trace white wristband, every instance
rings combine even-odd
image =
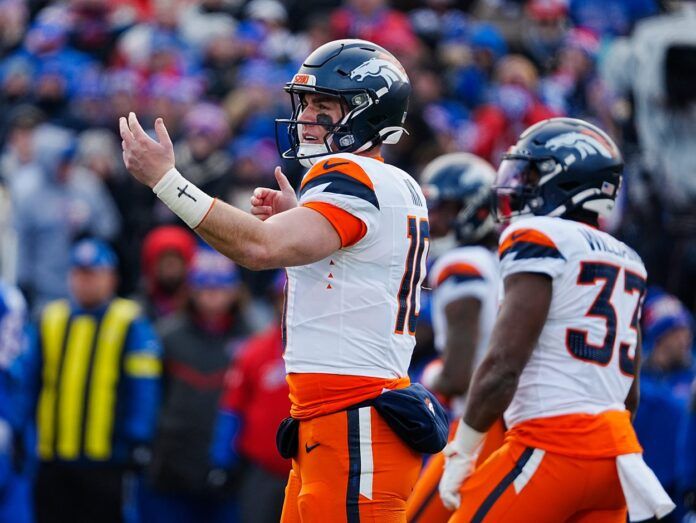
[[[463,419],[460,419],[455,435],[452,441],[458,451],[465,454],[478,454],[483,443],[485,433],[477,431],[464,422]]]
[[[184,178],[174,166],[164,176],[153,188],[153,191],[158,197],[162,201],[192,229],[196,228],[202,221],[214,203],[214,199]]]

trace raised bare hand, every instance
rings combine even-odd
[[[277,166],[274,173],[280,190],[261,187],[255,189],[251,199],[251,213],[263,221],[274,215],[288,210],[297,206],[298,202],[295,192],[287,178],[282,172],[281,168]]]
[[[127,169],[138,181],[152,188],[174,165],[174,148],[162,119],[158,118],[155,123],[155,130],[158,141],[154,140],[147,135],[139,123],[135,114],[130,112],[127,119],[123,116],[119,120],[119,127],[122,140],[123,159]]]

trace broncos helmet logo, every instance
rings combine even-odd
[[[560,148],[573,148],[577,150],[582,160],[591,155],[599,154],[610,160],[613,156],[607,143],[590,134],[579,132],[568,132],[555,137],[547,141],[545,146],[554,152]]]
[[[391,61],[380,58],[373,58],[358,66],[350,72],[350,78],[361,83],[367,77],[381,77],[385,82],[388,89],[391,88],[392,84],[396,81],[408,82],[408,79],[404,71],[400,70],[398,66]]]

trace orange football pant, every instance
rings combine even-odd
[[[408,501],[406,509],[408,523],[446,523],[454,512],[444,507],[439,497],[438,488],[444,467],[444,457],[443,453],[438,453],[429,460],[423,472],[417,482],[413,492]],[[491,427],[486,435],[482,449],[477,460],[477,466],[484,462],[491,454],[502,446],[504,440],[505,428],[501,418]],[[453,439],[459,420],[458,418],[451,423],[449,439]]]
[[[627,514],[625,501],[618,476],[615,458],[576,458],[532,448],[509,438],[504,445],[492,455],[464,482],[461,492],[462,504],[450,519],[450,523],[478,522],[553,523],[563,522],[576,523],[625,523]]]
[[[286,523],[341,523],[368,522],[401,523],[406,521],[405,512],[406,502],[418,477],[422,462],[421,455],[410,448],[394,433],[372,407],[364,407],[299,421],[299,448],[289,476],[281,522]]]

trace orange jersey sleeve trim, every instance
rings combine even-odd
[[[624,454],[643,452],[630,420],[629,410],[607,411],[596,415],[586,414],[574,414],[532,419],[522,422],[509,430],[506,437],[519,441],[525,445],[572,457],[585,458],[600,458],[613,457]]]
[[[439,287],[444,281],[453,276],[458,276],[465,280],[483,279],[483,277],[479,270],[474,266],[470,264],[462,262],[458,262],[447,266],[440,272],[435,283]]]
[[[307,202],[302,205],[316,211],[323,215],[331,224],[339,235],[341,240],[341,247],[348,247],[355,244],[367,234],[367,227],[363,221],[346,211],[334,205],[324,202]]]
[[[374,191],[374,185],[369,177],[363,169],[355,162],[342,158],[330,158],[320,163],[316,163],[305,176],[302,180],[300,190],[302,190],[307,183],[316,178],[324,174],[337,171],[358,181],[369,188]]]
[[[516,244],[521,242],[528,243],[533,243],[542,246],[557,249],[556,245],[546,234],[534,229],[520,229],[510,234],[499,247],[499,253],[505,252]]]
[[[525,228],[514,231],[505,239],[499,247],[498,252],[500,259],[511,253],[517,253],[518,257],[525,258],[544,257],[563,258],[563,256],[553,240],[543,233],[534,229]]]
[[[410,385],[409,377],[390,379],[350,375],[341,375],[317,373],[290,373],[286,377],[289,388],[289,395],[291,403],[291,416],[297,419],[309,419],[333,413],[376,397],[385,389],[391,390],[404,388]]]

